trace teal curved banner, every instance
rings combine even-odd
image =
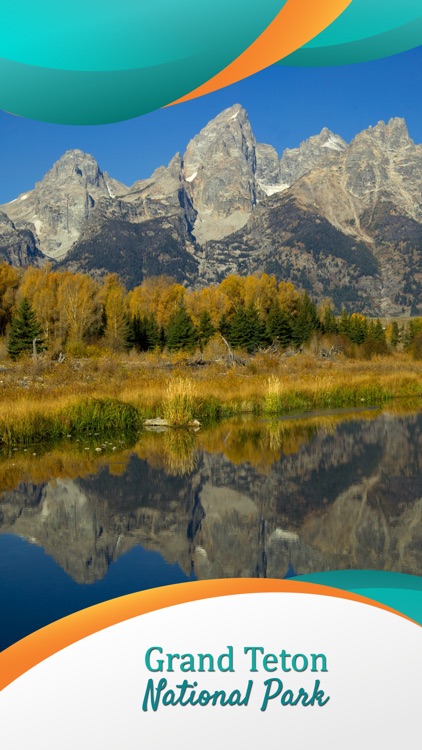
[[[324,585],[361,595],[390,607],[403,614],[422,625],[422,577],[390,572],[360,570],[349,570],[345,571],[335,571],[313,574],[306,576],[298,576],[294,580]]]
[[[354,0],[339,18],[306,45],[281,61],[282,65],[299,66],[314,66],[337,65],[360,62],[388,56],[411,49],[422,44],[422,5],[420,0],[403,0],[399,3],[394,0]]]
[[[39,120],[69,124],[98,124],[125,120],[162,107],[188,94],[212,78],[237,58],[267,29],[283,8],[287,0],[221,0],[140,0],[122,0],[118,3],[107,0],[76,0],[71,4],[62,4],[52,0],[21,0],[21,2],[3,4],[0,28],[0,108],[12,113]],[[283,65],[315,66],[344,64],[388,56],[422,44],[422,8],[420,0],[353,0],[336,21],[302,48],[281,61]]]
[[[69,124],[98,124],[127,119],[161,107],[188,93],[212,77],[236,58],[264,31],[285,4],[286,0],[261,0],[258,6],[254,0],[177,0],[121,0],[117,3],[106,0],[75,0],[71,3],[58,3],[54,0],[22,0],[3,6],[0,30],[0,109],[30,118]]]

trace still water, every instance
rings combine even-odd
[[[49,622],[92,604],[134,591],[189,580],[223,577],[284,577],[338,569],[374,569],[422,575],[422,414],[402,407],[389,410],[315,415],[272,422],[261,420],[233,420],[196,433],[173,431],[144,434],[137,445],[120,449],[122,436],[104,440],[95,436],[53,447],[14,451],[0,459],[0,649]]]

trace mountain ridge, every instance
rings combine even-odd
[[[366,313],[403,315],[418,312],[422,301],[422,147],[411,140],[404,118],[395,117],[362,130],[349,143],[327,128],[278,155],[274,146],[257,142],[246,110],[237,103],[217,115],[189,141],[184,154],[176,154],[166,166],[158,167],[151,176],[127,186],[103,172],[94,157],[75,148],[66,152],[34,187],[0,209],[12,224],[0,223],[0,256],[14,265],[40,264],[46,257],[65,267],[99,276],[117,270],[128,287],[134,287],[150,274],[170,273],[180,282],[190,286],[219,281],[227,273],[275,273],[276,277],[310,290],[318,300],[330,295],[338,307],[352,305]],[[6,245],[20,248],[25,237],[27,250],[8,252]]]

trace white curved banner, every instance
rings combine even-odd
[[[341,598],[295,593],[253,593],[218,597],[185,603],[138,616],[97,632],[52,655],[8,685],[0,695],[0,731],[4,750],[95,750],[184,749],[188,747],[254,750],[261,745],[306,750],[312,747],[324,750],[387,750],[420,745],[420,676],[422,672],[422,627],[383,609]]]

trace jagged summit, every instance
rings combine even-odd
[[[122,184],[103,173],[94,157],[79,149],[73,149],[65,152],[53,165],[41,181],[35,184],[34,189],[23,194],[4,208],[13,220],[24,222],[32,227],[39,249],[49,257],[57,259],[65,256],[77,240],[89,217],[90,213],[101,199],[113,199],[118,193],[128,191]]]
[[[93,156],[78,149],[66,151],[54,164],[41,181],[37,184],[35,189],[40,188],[52,182],[57,189],[57,180],[63,180],[69,181],[72,183],[99,188],[105,185],[103,174],[97,162]]]
[[[255,175],[256,169],[256,142],[247,113],[241,105],[236,104],[220,113],[203,128],[188,144],[183,159],[184,175],[190,187],[192,201],[198,214],[194,230],[195,236],[200,242],[223,237],[244,225],[257,199]]]
[[[377,124],[373,126],[368,126],[368,128],[361,132],[369,132],[386,133],[391,134],[391,133],[400,131],[404,133],[408,136],[408,130],[406,122],[404,118],[400,117],[391,117],[387,122],[383,120],[379,120]]]
[[[392,149],[396,147],[405,146],[415,144],[410,137],[405,119],[400,117],[395,117],[386,122],[381,120],[373,126],[370,126],[357,134],[353,140],[364,138],[369,138],[377,141],[386,147]]]
[[[280,161],[280,173],[281,181],[289,186],[308,172],[323,165],[334,164],[347,148],[347,143],[338,135],[334,133],[325,126],[319,134],[312,136],[299,144],[298,148],[290,149],[286,149],[283,154]]]
[[[326,127],[324,127],[316,138],[318,138],[322,141],[321,148],[328,148],[340,152],[344,152],[347,147],[347,143],[338,135],[334,133]]]
[[[249,117],[247,112],[243,106],[238,103],[236,103],[217,114],[212,120],[208,122],[205,128],[212,126],[223,121],[228,123],[232,122],[232,123],[239,119],[242,121],[249,121]]]
[[[56,162],[56,164],[63,162],[74,160],[79,160],[89,162],[93,162],[97,163],[94,157],[90,154],[78,148],[68,149],[62,155]]]

